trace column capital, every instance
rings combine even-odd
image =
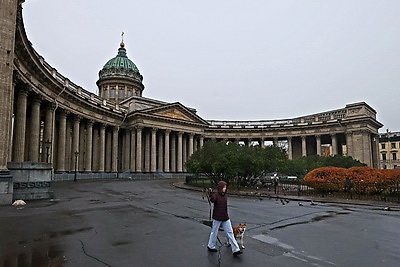
[[[93,127],[93,125],[95,121],[90,119],[86,121],[86,125],[90,127]]]
[[[75,115],[74,118],[74,122],[80,122],[81,121],[83,117],[79,115]]]
[[[19,87],[17,91],[17,94],[23,96],[27,97],[28,95],[31,90],[28,86],[23,86],[25,87]]]
[[[154,127],[152,128],[151,129],[152,132],[157,132],[158,130],[158,128]]]
[[[47,102],[45,106],[46,109],[52,111],[54,111],[56,107],[55,103],[49,102]]]
[[[70,112],[64,109],[62,109],[59,111],[59,115],[63,117],[67,117],[70,113]]]
[[[164,131],[166,135],[167,133],[169,135],[171,132],[171,130],[167,129]]]
[[[44,98],[42,96],[38,95],[34,95],[31,99],[32,103],[40,103],[42,102]]]

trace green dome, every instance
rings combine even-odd
[[[117,56],[109,60],[104,66],[102,70],[106,70],[114,68],[117,69],[124,69],[128,71],[132,71],[139,74],[140,73],[138,69],[134,63],[127,57],[126,50],[124,47],[124,43],[121,43],[121,47],[118,49],[118,53]]]

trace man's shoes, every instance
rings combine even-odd
[[[217,252],[218,250],[214,248],[211,248],[207,246],[208,251],[213,252]]]
[[[237,256],[243,253],[243,252],[239,250],[235,252],[234,251],[233,256]]]

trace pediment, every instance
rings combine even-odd
[[[177,102],[178,103],[174,103],[152,108],[147,109],[139,111],[139,113],[148,116],[152,116],[161,118],[184,121],[192,123],[209,124],[195,113],[196,112],[189,108],[188,108]]]
[[[194,122],[194,120],[188,116],[186,115],[181,111],[175,108],[171,108],[173,109],[169,109],[153,113],[156,115],[169,118],[182,120]]]

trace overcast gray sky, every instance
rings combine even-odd
[[[98,72],[108,60],[116,56],[123,30],[128,56],[137,66],[144,78],[145,89],[142,96],[169,102],[178,102],[197,109],[198,115],[207,120],[234,120],[285,119],[342,108],[347,104],[362,101],[366,102],[378,112],[378,120],[385,125],[379,131],[400,131],[400,0],[204,0],[200,1],[188,0],[121,0],[117,1],[89,0],[27,0],[23,5],[23,13],[27,34],[35,49],[54,67],[62,74],[88,91],[97,92]]]

